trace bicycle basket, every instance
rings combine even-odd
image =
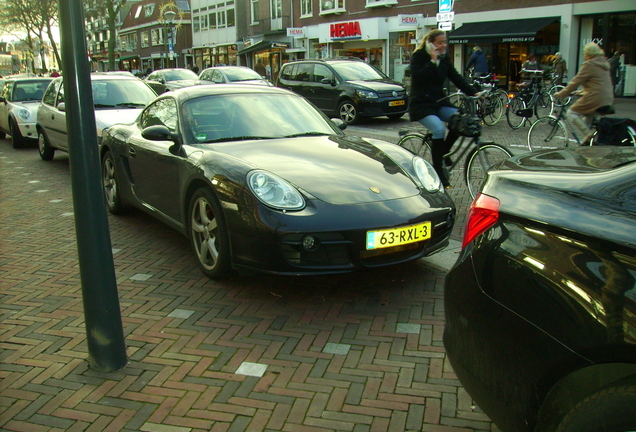
[[[480,135],[481,129],[481,124],[479,119],[467,115],[458,113],[453,115],[450,119],[448,123],[448,128],[457,132],[462,136],[469,137],[476,137]]]

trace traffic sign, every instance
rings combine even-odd
[[[439,12],[450,12],[452,9],[452,0],[439,0]]]
[[[450,21],[445,21],[443,22],[439,22],[438,25],[438,29],[443,31],[447,31],[452,30],[452,22]]]
[[[454,19],[454,11],[449,11],[451,12],[443,12],[437,13],[436,18],[437,18],[437,22],[448,21],[453,21]]]

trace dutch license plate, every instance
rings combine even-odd
[[[396,106],[405,105],[405,100],[398,100],[396,101],[391,101],[389,102],[389,106]]]
[[[366,250],[369,250],[390,247],[412,243],[428,239],[431,237],[431,221],[424,223],[397,228],[367,232]]]

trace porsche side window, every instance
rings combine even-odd
[[[177,109],[175,100],[171,98],[166,98],[159,100],[147,108],[144,112],[141,119],[141,127],[144,128],[156,125],[163,125],[174,131],[177,127]]]

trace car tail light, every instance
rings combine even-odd
[[[479,193],[471,205],[468,213],[464,236],[462,244],[462,249],[471,242],[478,236],[496,223],[499,217],[500,201],[492,196]]]

